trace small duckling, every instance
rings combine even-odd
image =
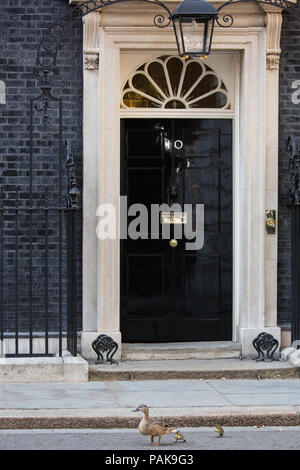
[[[215,431],[218,432],[220,438],[221,437],[224,435],[224,430],[221,425],[217,425],[215,428]]]
[[[140,405],[132,412],[141,412],[145,415],[140,422],[138,428],[139,432],[143,435],[151,435],[151,444],[156,446],[160,445],[162,435],[166,434],[175,433],[176,442],[180,440],[185,442],[184,438],[178,429],[175,429],[168,425],[163,423],[158,423],[156,422],[150,423],[149,416],[149,408],[145,405]],[[154,438],[157,437],[158,439],[154,445]]]
[[[182,441],[182,442],[186,442],[185,438],[184,437],[181,433],[182,432],[178,431],[177,432],[175,436],[175,442]]]

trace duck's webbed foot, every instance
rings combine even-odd
[[[153,445],[158,446],[160,445],[161,435],[160,437],[159,435],[158,440],[156,444]]]

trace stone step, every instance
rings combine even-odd
[[[157,343],[153,343],[149,344],[145,343],[128,343],[122,344],[122,359],[135,361],[142,360],[172,360],[195,359],[205,360],[206,359],[222,359],[239,358],[240,354],[240,344],[232,341],[218,341],[214,342],[193,342]]]
[[[234,358],[232,359],[216,359],[206,360],[192,359],[178,360],[126,361],[122,361],[118,364],[111,364],[107,363],[96,365],[93,363],[89,363],[89,380],[93,381],[126,380],[156,380],[179,379],[244,379],[291,378],[300,377],[300,368],[293,365],[289,362],[284,361],[264,362],[256,362],[255,360],[247,359],[242,360]]]

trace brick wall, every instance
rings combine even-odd
[[[40,95],[41,91],[32,75],[39,43],[41,37],[47,37],[46,32],[50,25],[59,22],[71,9],[68,0],[0,0],[0,25],[1,31],[0,54],[0,78],[2,82],[0,105],[0,184],[5,200],[2,204],[7,208],[15,206],[16,196],[20,206],[29,205],[30,100]],[[49,122],[45,127],[42,118],[43,101],[38,99],[34,102],[32,151],[33,163],[33,206],[36,207],[47,199],[47,204],[53,207],[65,204],[66,179],[64,162],[62,176],[63,190],[61,200],[59,196],[59,139],[60,128],[58,119],[59,103],[56,98],[62,97],[62,139],[70,139],[76,160],[79,185],[81,189],[82,161],[82,27],[80,20],[68,30],[62,42],[58,55],[58,65],[60,76],[51,92],[55,99],[50,101]],[[20,331],[28,330],[28,315],[29,303],[28,292],[30,228],[28,215],[19,213],[18,228],[18,237],[16,237],[16,220],[13,214],[6,216],[3,228],[4,261],[4,327],[7,331],[13,329],[16,321],[16,301],[20,313],[18,320]],[[42,330],[45,323],[45,235],[45,213],[33,216],[32,262],[33,266],[33,330]],[[48,261],[49,328],[54,330],[57,326],[58,304],[58,256],[59,222],[56,211],[49,211],[47,236],[49,244]],[[78,313],[79,323],[81,319],[81,262],[79,262],[78,273],[79,306]],[[79,261],[81,258],[81,214],[79,220]],[[15,274],[18,270],[19,287],[18,299],[16,300]],[[15,246],[18,238],[19,262],[16,268]],[[66,298],[64,294],[63,299],[63,310],[65,316]],[[65,256],[65,231],[63,237],[63,256]],[[6,88],[6,99],[4,99],[3,82]],[[65,263],[63,269],[64,280],[66,278]]]
[[[291,211],[288,207],[289,172],[288,168],[289,156],[286,146],[286,141],[289,134],[293,134],[300,144],[300,104],[293,104],[292,99],[292,95],[295,91],[292,85],[295,80],[300,80],[300,25],[299,16],[285,13],[283,22],[281,44],[280,77],[279,98],[280,114],[279,131],[280,135],[279,146],[279,190],[278,251],[278,312],[279,324],[284,327],[289,327],[291,319]],[[300,5],[298,5],[297,10],[298,15],[300,15]]]

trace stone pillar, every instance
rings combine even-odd
[[[84,17],[84,146],[84,178],[85,184],[83,190],[84,207],[83,238],[83,331],[81,341],[83,357],[87,359],[95,359],[95,354],[91,346],[92,341],[100,334],[107,334],[117,341],[119,349],[114,358],[119,359],[121,354],[121,342],[119,304],[119,240],[98,240],[96,233],[98,220],[97,215],[97,209],[100,204],[112,204],[118,215],[119,197],[120,192],[119,181],[114,175],[119,174],[119,134],[114,133],[115,110],[119,111],[119,103],[115,103],[119,96],[119,81],[114,82],[116,86],[113,92],[109,91],[111,86],[111,76],[120,76],[115,73],[118,68],[118,59],[113,52],[109,53],[100,33],[100,25],[101,13],[93,12]]]
[[[266,44],[266,146],[266,200],[265,198],[266,209],[275,209],[278,218],[278,130],[279,108],[279,74],[280,44],[280,39],[282,20],[282,16],[281,12],[266,12],[266,27],[267,31]],[[277,327],[277,235],[278,229],[274,235],[265,235],[265,327]]]
[[[98,130],[97,126],[98,120],[98,102],[99,50],[99,39],[98,35],[100,16],[98,12],[87,14],[83,19],[84,25],[84,37],[83,41],[84,59],[84,83],[83,106],[83,287],[83,329],[81,341],[82,353],[83,357],[94,357],[95,353],[92,356],[91,342],[96,338],[98,329],[97,314],[97,249],[96,226],[96,213],[98,202]]]
[[[241,98],[241,114],[243,118],[243,122],[240,128],[240,177],[241,181],[240,192],[240,248],[239,271],[240,285],[239,320],[238,337],[241,343],[243,355],[248,355],[251,351],[251,342],[255,335],[255,328],[261,329],[264,325],[264,242],[263,216],[264,206],[264,165],[265,155],[263,146],[264,132],[264,88],[265,70],[263,58],[259,55],[263,45],[263,39],[257,36],[245,49],[242,65]],[[254,89],[253,84],[261,84]]]
[[[119,214],[120,192],[120,119],[119,111],[120,107],[119,97],[120,93],[120,67],[119,50],[113,46],[101,29],[100,42],[99,101],[101,108],[101,112],[98,123],[99,145],[98,175],[98,204],[109,204],[114,208],[118,222]],[[99,331],[110,336],[118,343],[119,347],[116,358],[121,357],[120,306],[120,242],[118,234],[118,227],[116,227],[116,239],[97,240],[97,263],[98,267],[97,286],[97,325]]]
[[[256,77],[258,81],[265,80],[265,97],[258,97],[258,99],[265,99],[265,116],[263,122],[259,122],[259,117],[255,121],[256,126],[263,126],[265,133],[265,153],[262,157],[260,168],[254,166],[249,162],[247,172],[252,189],[252,219],[248,221],[251,225],[251,233],[247,231],[250,242],[247,247],[253,269],[250,273],[247,264],[250,260],[245,257],[246,265],[244,265],[244,292],[248,297],[248,306],[241,316],[239,331],[239,336],[242,346],[243,356],[250,356],[256,354],[251,342],[260,332],[265,331],[273,335],[280,343],[280,329],[277,325],[277,229],[275,235],[265,235],[265,209],[277,209],[278,189],[278,107],[279,79],[278,74],[280,50],[280,35],[282,19],[281,11],[274,12],[272,8],[266,12],[266,72]],[[248,156],[251,160],[251,152]],[[256,258],[255,262],[252,257]]]

